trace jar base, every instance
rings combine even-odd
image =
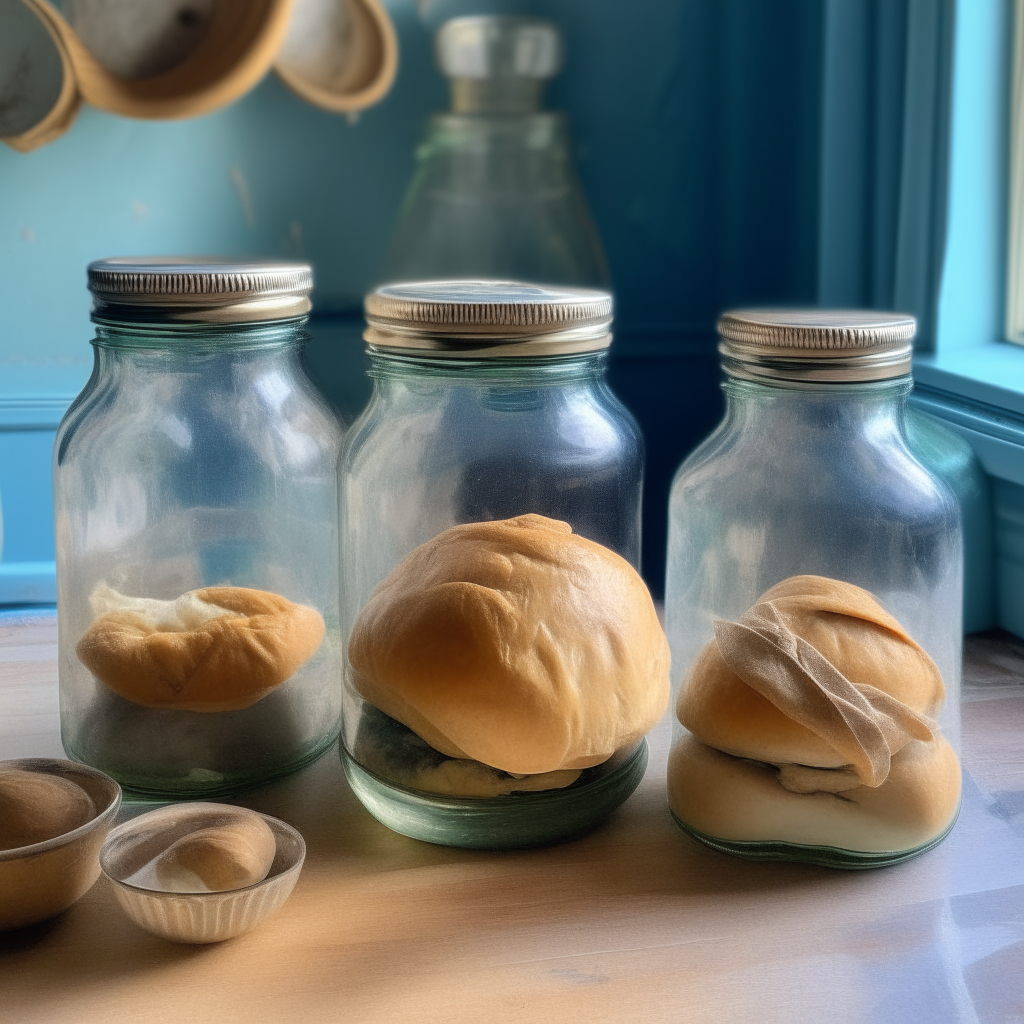
[[[959,806],[948,826],[940,833],[920,846],[903,851],[862,852],[830,847],[797,844],[780,841],[744,841],[720,839],[706,834],[686,824],[672,812],[672,818],[682,831],[700,843],[721,852],[751,860],[796,862],[847,870],[859,870],[890,866],[904,862],[932,849],[944,840],[954,826],[959,814]]]
[[[221,774],[201,768],[186,776],[172,779],[130,774],[117,766],[96,763],[81,756],[65,741],[64,745],[68,758],[99,769],[114,778],[124,790],[126,802],[156,801],[161,802],[229,797],[290,775],[319,759],[336,742],[341,726],[319,742],[303,751],[294,759],[274,768]]]
[[[462,798],[431,795],[399,787],[384,781],[361,765],[340,745],[342,764],[352,790],[376,819],[396,832],[429,843],[471,849],[512,849],[549,845],[575,838],[595,827],[630,796],[642,780],[648,761],[647,741],[642,739],[635,752],[619,768],[581,786],[491,798]]]

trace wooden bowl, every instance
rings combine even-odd
[[[97,815],[85,824],[60,836],[38,843],[8,850],[0,850],[0,932],[47,920],[69,907],[90,889],[100,873],[99,851],[120,807],[121,791],[115,780],[97,770],[65,759],[30,759],[0,761],[0,769],[16,769],[60,776],[77,784],[91,796],[97,809]]]
[[[140,119],[175,119],[201,115],[233,102],[254,86],[270,68],[287,32],[294,0],[219,0],[206,31],[192,52],[167,70],[146,77],[130,78],[114,73],[93,54],[65,18],[45,0],[31,1],[46,12],[58,30],[71,60],[82,97],[91,104],[109,112]]]
[[[334,113],[353,113],[380,101],[391,87],[397,70],[398,52],[397,36],[390,16],[379,0],[295,0],[291,24],[274,65],[275,72],[293,92],[317,107]]]
[[[50,18],[52,10],[34,0],[0,0],[0,25],[4,26],[0,45],[0,139],[16,150],[28,152],[56,138],[68,129],[78,114],[80,98],[70,57],[60,32]]]

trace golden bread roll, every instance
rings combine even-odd
[[[122,697],[146,707],[205,712],[233,711],[250,707],[288,679],[318,650],[326,628],[318,611],[266,591],[236,587],[214,587],[192,591],[171,602],[127,597],[100,583],[89,598],[96,618],[75,647],[79,658],[97,678]]]
[[[660,717],[668,701],[669,651],[650,596],[640,576],[623,558],[599,544],[572,534],[569,524],[532,514],[507,520],[461,525],[444,531],[409,554],[374,591],[353,628],[349,646],[354,686],[368,702],[414,731],[432,747],[453,758],[474,760],[517,776],[591,767],[643,736]]]
[[[0,850],[9,850],[46,841],[75,830],[93,819],[97,812],[93,800],[86,791],[70,780],[60,776],[18,769],[0,771]]]
[[[273,832],[260,815],[243,809],[230,812],[230,820],[222,824],[201,828],[180,838],[153,861],[153,875],[157,885],[162,891],[175,892],[227,891],[251,885],[264,879],[270,870],[276,854],[276,841]]]
[[[842,581],[813,576],[791,577],[767,591],[737,623],[716,620],[714,638],[701,650],[687,676],[676,705],[679,722],[706,743],[726,752],[774,763],[794,762],[818,767],[838,767],[856,760],[865,782],[884,779],[886,745],[894,750],[911,738],[926,740],[931,736],[928,718],[942,704],[944,689],[940,673],[930,657],[867,591]],[[880,748],[868,756],[864,749]]]
[[[929,742],[913,740],[895,754],[887,781],[879,787],[855,785],[835,793],[823,788],[813,791],[787,789],[777,767],[734,757],[709,747],[693,736],[684,735],[671,748],[668,775],[668,795],[673,814],[690,827],[713,837],[730,841],[781,842],[873,853],[913,850],[944,832],[955,818],[960,802],[960,766],[953,749],[941,735]],[[821,785],[833,785],[826,778]]]

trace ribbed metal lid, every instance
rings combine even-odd
[[[309,264],[277,261],[180,256],[156,256],[152,257],[117,257],[94,261],[88,265],[88,286],[93,295],[93,317],[104,320],[233,323],[285,319],[305,315],[311,308],[312,271]]]
[[[537,79],[551,79],[560,71],[563,58],[561,35],[557,27],[551,22],[541,18],[501,15],[479,15],[451,19],[440,28],[435,38],[435,52],[438,65],[444,75],[453,78],[484,79],[498,77],[519,77]]]
[[[727,312],[718,320],[718,332],[722,339],[719,347],[725,371],[733,376],[754,380],[771,380],[852,382],[884,379],[906,375],[911,371],[912,343],[916,330],[915,317],[906,314],[868,310],[790,309],[754,308]]]
[[[610,294],[599,290],[538,285],[518,282],[478,280],[452,280],[390,284],[379,287],[364,298],[368,327],[363,337],[374,348],[453,358],[567,354],[605,349],[611,342],[612,300]]]

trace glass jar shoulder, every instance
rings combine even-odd
[[[727,420],[682,463],[674,478],[670,494],[670,509],[679,516],[691,516],[697,508],[717,508],[754,511],[760,516],[782,512],[798,516],[833,515],[901,518],[909,522],[936,518],[958,523],[957,503],[948,486],[921,461],[909,445],[896,420],[881,424],[875,429],[832,429],[816,432],[797,429],[781,435],[749,428]]]
[[[586,462],[614,462],[642,458],[643,440],[638,423],[599,375],[557,383],[494,375],[479,380],[445,376],[380,381],[369,404],[350,429],[341,458],[341,468],[351,473],[375,472],[380,463],[424,466],[424,458],[436,465],[469,460],[477,454],[493,451],[514,452],[530,460],[578,458]]]
[[[244,449],[246,459],[273,463],[278,471],[306,472],[334,467],[342,438],[342,426],[312,383],[295,367],[272,365],[261,368],[257,360],[200,360],[189,369],[171,365],[165,373],[128,365],[98,366],[86,388],[66,414],[58,430],[55,447],[55,467],[81,459],[91,463],[122,463],[127,456],[144,462],[185,459],[201,462],[222,457],[225,448]]]

